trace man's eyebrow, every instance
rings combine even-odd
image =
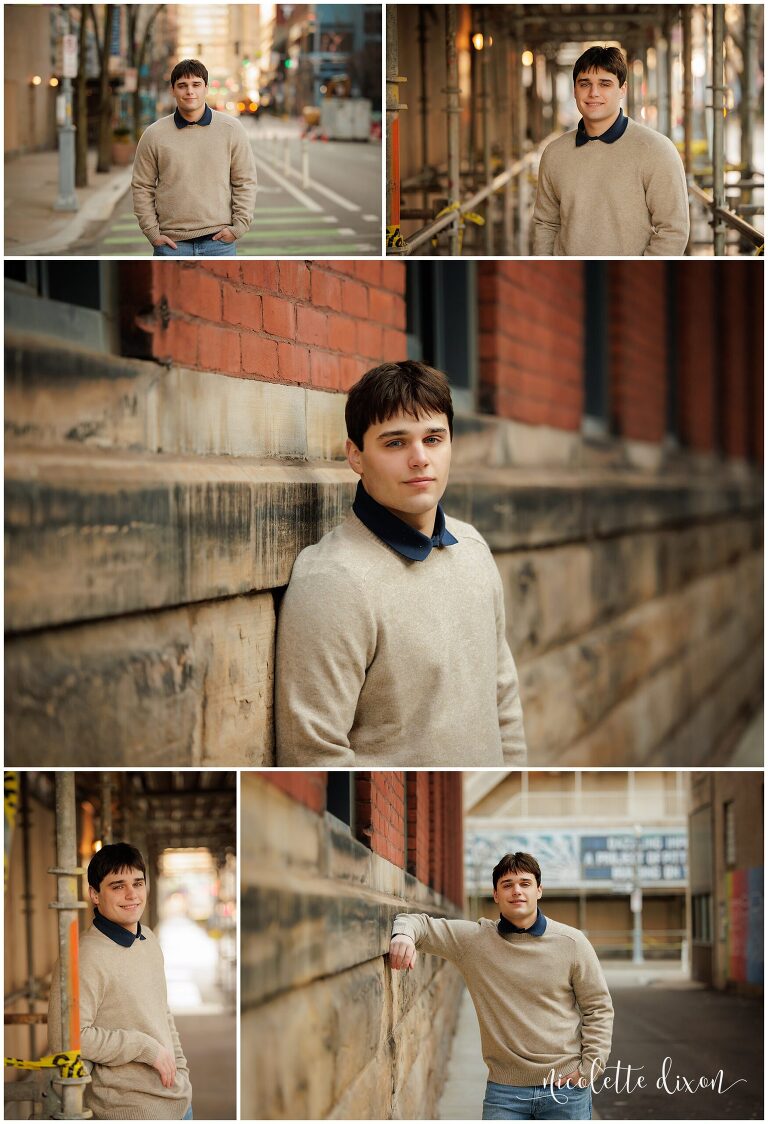
[[[380,433],[377,437],[378,440],[396,436],[409,436],[410,430],[400,429],[398,430],[391,430]],[[434,426],[432,427],[428,427],[426,431],[429,434],[434,434],[447,433],[448,431],[446,427],[438,426]]]

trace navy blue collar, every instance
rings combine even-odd
[[[141,931],[141,924],[137,922],[137,933],[133,935],[131,931],[116,923],[103,917],[96,907],[93,921],[94,927],[116,943],[127,948],[131,947],[136,940],[147,940]]]
[[[387,545],[403,557],[415,561],[424,561],[434,548],[455,545],[459,541],[446,529],[445,516],[442,507],[438,504],[436,518],[432,536],[427,536],[416,530],[395,516],[365,492],[362,482],[358,482],[353,511],[363,524]]]
[[[194,122],[187,121],[181,114],[178,108],[175,111],[173,116],[175,125],[179,129],[192,125],[197,125],[206,126],[210,124],[212,120],[212,111],[210,106],[206,105],[203,115],[198,121]]]
[[[618,117],[608,130],[598,136],[593,137],[588,135],[585,128],[583,118],[579,122],[576,135],[576,147],[586,145],[589,141],[599,140],[607,144],[613,143],[621,137],[625,132],[629,122],[628,118],[624,116],[623,112],[620,108]]]
[[[498,924],[498,930],[500,934],[515,933],[527,933],[533,936],[538,937],[544,934],[547,924],[547,919],[537,906],[537,914],[535,922],[527,929],[517,927],[501,915]]]

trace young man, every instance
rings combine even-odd
[[[666,136],[625,117],[620,104],[626,93],[627,65],[619,48],[594,46],[578,59],[573,70],[574,96],[582,117],[578,127],[548,144],[541,158],[533,219],[535,255],[560,256],[676,256],[684,254],[689,234],[689,212],[685,170],[675,146]]]
[[[239,121],[225,113],[214,112],[207,106],[208,72],[199,60],[184,59],[175,66],[171,75],[171,88],[178,106],[173,115],[161,118],[144,131],[137,148],[132,181],[134,208],[140,227],[154,248],[154,256],[236,256],[236,240],[250,228],[256,197],[256,169],[247,134]]]
[[[439,502],[446,487],[451,457],[453,407],[446,377],[420,362],[387,363],[368,371],[349,393],[346,409],[348,462],[360,479],[353,507],[344,522],[298,555],[280,613],[276,665],[276,713],[278,764],[310,766],[475,766],[525,763],[526,750],[516,668],[505,637],[504,601],[500,577],[486,542],[472,526],[446,517]]]
[[[591,1119],[591,1082],[605,1070],[610,1050],[614,1010],[605,979],[593,947],[579,930],[546,918],[537,905],[542,894],[540,865],[532,855],[519,852],[505,855],[493,870],[494,901],[500,906],[499,922],[483,918],[478,922],[436,919],[424,914],[400,914],[395,918],[389,956],[394,971],[415,967],[416,949],[448,959],[461,971],[478,1015],[484,1059],[490,1072],[483,1108],[483,1120],[536,1119],[546,1120]]]
[[[130,1119],[173,1120],[192,1119],[191,1088],[188,1067],[167,1001],[163,956],[157,938],[139,922],[147,901],[145,865],[139,850],[125,843],[106,845],[90,860],[87,873],[90,899],[95,906],[93,922],[80,939],[79,961],[81,1054],[84,1060],[92,1062],[91,1084],[86,1087],[86,1102],[96,1119]],[[52,1053],[59,1049],[60,999],[58,966],[53,971],[48,1022]]]

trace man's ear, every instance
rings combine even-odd
[[[98,893],[89,883],[88,888],[89,896],[92,903],[96,906],[98,906]]]
[[[620,91],[620,96],[622,99],[626,96],[627,90],[627,83],[625,80],[625,83],[620,88],[619,93]]]
[[[348,462],[353,471],[362,477],[362,471],[361,452],[351,439],[346,439],[345,450]]]

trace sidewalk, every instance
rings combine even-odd
[[[58,194],[58,151],[37,152],[9,158],[5,162],[5,254],[19,257],[62,253],[79,238],[87,225],[92,222],[107,221],[121,198],[130,187],[132,167],[113,167],[109,173],[97,174],[95,170],[97,155],[95,148],[88,153],[88,187],[75,189],[79,207],[78,212],[59,212],[52,209]]]

